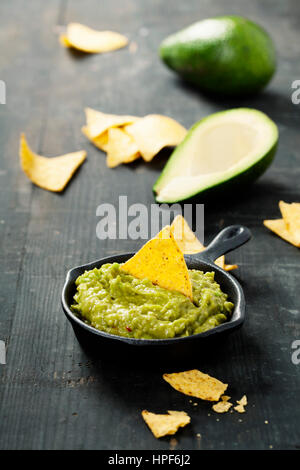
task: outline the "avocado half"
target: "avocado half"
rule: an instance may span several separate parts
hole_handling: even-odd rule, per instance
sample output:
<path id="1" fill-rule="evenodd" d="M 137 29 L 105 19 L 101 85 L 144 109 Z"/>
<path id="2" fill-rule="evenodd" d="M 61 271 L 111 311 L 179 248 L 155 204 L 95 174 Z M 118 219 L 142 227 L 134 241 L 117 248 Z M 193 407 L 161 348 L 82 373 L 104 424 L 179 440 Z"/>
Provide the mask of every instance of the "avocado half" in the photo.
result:
<path id="1" fill-rule="evenodd" d="M 244 108 L 238 108 L 213 114 L 201 120 L 193 125 L 182 142 L 172 153 L 160 176 L 153 187 L 157 203 L 173 203 L 185 200 L 200 194 L 205 195 L 230 189 L 236 189 L 255 180 L 266 170 L 273 160 L 276 151 L 278 140 L 278 129 L 275 123 L 266 115 L 262 112 L 254 109 Z"/>

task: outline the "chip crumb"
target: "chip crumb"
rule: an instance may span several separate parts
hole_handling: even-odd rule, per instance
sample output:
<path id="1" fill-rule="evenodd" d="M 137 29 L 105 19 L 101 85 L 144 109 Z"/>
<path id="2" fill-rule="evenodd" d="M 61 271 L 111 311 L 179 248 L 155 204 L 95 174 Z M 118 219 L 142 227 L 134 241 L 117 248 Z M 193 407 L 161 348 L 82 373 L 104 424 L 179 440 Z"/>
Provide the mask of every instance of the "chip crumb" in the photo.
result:
<path id="1" fill-rule="evenodd" d="M 268 424 L 268 420 L 265 420 L 264 423 L 267 424 Z"/>
<path id="2" fill-rule="evenodd" d="M 244 406 L 239 404 L 240 405 L 235 406 L 234 409 L 235 410 L 240 413 L 244 413 L 245 411 L 245 410 Z"/>
<path id="3" fill-rule="evenodd" d="M 223 400 L 213 405 L 212 408 L 215 412 L 220 413 L 224 413 L 228 411 L 231 407 L 232 405 L 233 404 L 227 401 Z"/>
<path id="4" fill-rule="evenodd" d="M 178 443 L 178 442 L 175 438 L 171 438 L 170 441 L 170 450 L 174 450 L 176 447 Z"/>
<path id="5" fill-rule="evenodd" d="M 231 397 L 226 395 L 222 395 L 221 398 L 222 401 L 226 401 L 225 402 L 230 400 L 231 398 Z"/>
<path id="6" fill-rule="evenodd" d="M 202 434 L 198 433 L 195 435 L 199 438 L 202 436 L 200 435 Z"/>
<path id="7" fill-rule="evenodd" d="M 239 400 L 237 400 L 237 402 L 239 405 L 246 406 L 248 402 L 247 403 L 247 399 L 246 395 L 242 395 L 244 396 Z"/>

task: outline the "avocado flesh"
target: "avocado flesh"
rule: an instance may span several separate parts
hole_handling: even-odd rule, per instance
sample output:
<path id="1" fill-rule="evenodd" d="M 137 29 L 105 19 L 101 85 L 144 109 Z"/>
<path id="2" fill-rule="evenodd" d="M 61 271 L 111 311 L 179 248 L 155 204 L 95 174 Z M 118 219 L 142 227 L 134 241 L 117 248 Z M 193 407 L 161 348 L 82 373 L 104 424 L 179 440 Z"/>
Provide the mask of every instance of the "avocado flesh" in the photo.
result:
<path id="1" fill-rule="evenodd" d="M 263 113 L 254 109 L 242 108 L 216 113 L 198 122 L 191 128 L 183 142 L 173 152 L 161 175 L 155 184 L 153 189 L 156 194 L 156 202 L 177 202 L 194 196 L 212 188 L 222 189 L 238 182 L 244 184 L 252 181 L 265 171 L 271 162 L 274 156 L 278 139 L 278 133 L 277 126 Z"/>

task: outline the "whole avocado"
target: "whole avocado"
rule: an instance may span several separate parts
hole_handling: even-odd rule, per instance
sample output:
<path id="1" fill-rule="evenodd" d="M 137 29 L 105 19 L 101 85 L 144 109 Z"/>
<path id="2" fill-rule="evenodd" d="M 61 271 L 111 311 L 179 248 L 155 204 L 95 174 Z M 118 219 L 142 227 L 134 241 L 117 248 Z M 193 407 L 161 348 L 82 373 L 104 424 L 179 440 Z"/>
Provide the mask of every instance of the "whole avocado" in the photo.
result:
<path id="1" fill-rule="evenodd" d="M 182 77 L 197 86 L 204 91 L 226 95 L 238 95 L 254 93 L 262 89 L 271 80 L 276 68 L 276 54 L 273 42 L 268 33 L 258 25 L 248 19 L 238 16 L 223 16 L 200 21 L 168 37 L 161 43 L 159 52 L 162 60 Z"/>

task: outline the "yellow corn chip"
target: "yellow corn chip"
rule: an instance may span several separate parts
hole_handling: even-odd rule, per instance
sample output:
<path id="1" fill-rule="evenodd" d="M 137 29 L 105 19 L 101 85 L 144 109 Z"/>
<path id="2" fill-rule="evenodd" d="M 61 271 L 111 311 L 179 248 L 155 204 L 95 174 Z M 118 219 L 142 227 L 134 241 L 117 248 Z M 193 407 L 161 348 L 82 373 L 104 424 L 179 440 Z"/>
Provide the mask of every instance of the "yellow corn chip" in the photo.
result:
<path id="1" fill-rule="evenodd" d="M 276 219 L 272 220 L 264 220 L 263 222 L 265 226 L 286 241 L 292 244 L 297 247 L 300 247 L 300 243 L 287 228 L 286 224 L 284 219 Z"/>
<path id="2" fill-rule="evenodd" d="M 156 237 L 150 240 L 131 258 L 121 266 L 122 270 L 140 279 L 148 279 L 154 284 L 166 289 L 180 292 L 188 297 L 192 300 L 192 286 L 187 267 L 183 255 L 178 246 L 168 226 L 163 229 Z"/>
<path id="3" fill-rule="evenodd" d="M 133 161 L 140 157 L 140 153 L 136 144 L 132 137 L 126 133 L 123 129 L 119 128 L 110 128 L 108 131 L 108 142 L 106 146 L 107 156 L 106 162 L 108 167 L 111 168 L 115 167 L 122 163 L 128 163 Z"/>
<path id="4" fill-rule="evenodd" d="M 62 34 L 59 41 L 66 47 L 72 47 L 81 51 L 89 53 L 100 53 L 112 51 L 124 47 L 128 44 L 128 39 L 124 36 L 118 33 L 110 31 L 98 31 L 78 23 L 70 23 L 67 28 L 66 34 Z"/>
<path id="5" fill-rule="evenodd" d="M 146 410 L 142 410 L 142 416 L 143 418 L 155 437 L 159 438 L 166 435 L 172 435 L 176 433 L 179 427 L 183 427 L 190 423 L 190 417 L 185 412 L 181 411 L 168 411 L 168 414 L 158 414 L 152 413 Z"/>
<path id="6" fill-rule="evenodd" d="M 220 381 L 208 375 L 203 373 L 196 369 L 178 373 L 164 374 L 163 377 L 172 387 L 181 392 L 187 395 L 196 397 L 204 400 L 213 401 L 218 401 L 224 393 L 228 386 Z"/>
<path id="7" fill-rule="evenodd" d="M 48 158 L 35 154 L 28 145 L 24 134 L 22 133 L 20 143 L 20 157 L 21 167 L 30 180 L 38 186 L 44 189 L 55 192 L 59 192 L 63 190 L 79 166 L 82 164 L 86 157 L 86 151 L 80 151 L 52 158 Z"/>
<path id="8" fill-rule="evenodd" d="M 282 201 L 279 202 L 279 207 L 288 230 L 292 235 L 299 247 L 300 245 L 300 203 L 293 203 L 289 204 Z"/>
<path id="9" fill-rule="evenodd" d="M 228 411 L 231 407 L 232 405 L 233 404 L 228 401 L 223 400 L 213 405 L 212 408 L 215 412 L 220 413 L 224 413 Z"/>
<path id="10" fill-rule="evenodd" d="M 142 156 L 145 161 L 151 161 L 154 156 L 163 148 L 169 146 L 177 146 L 184 138 L 186 136 L 187 130 L 176 121 L 168 117 L 160 115 L 148 115 L 145 117 L 140 119 L 134 123 L 126 126 L 125 130 L 133 137 L 140 151 Z"/>
<path id="11" fill-rule="evenodd" d="M 171 230 L 177 243 L 181 250 L 185 254 L 193 254 L 204 251 L 205 247 L 197 238 L 194 233 L 191 229 L 182 215 L 177 215 L 173 221 L 171 225 Z M 219 266 L 224 270 L 229 271 L 238 267 L 237 265 L 229 265 L 225 264 L 225 256 L 223 255 L 215 260 L 215 264 Z"/>
<path id="12" fill-rule="evenodd" d="M 105 152 L 107 151 L 108 136 L 108 132 L 106 131 L 99 136 L 92 138 L 89 133 L 88 127 L 87 126 L 83 126 L 82 129 L 83 134 L 98 148 Z"/>
<path id="13" fill-rule="evenodd" d="M 93 139 L 99 136 L 110 128 L 113 127 L 118 127 L 135 122 L 140 118 L 126 115 L 120 115 L 106 114 L 91 108 L 85 108 L 86 120 L 86 124 L 88 132 L 89 138 Z"/>
<path id="14" fill-rule="evenodd" d="M 223 254 L 222 256 L 218 258 L 215 260 L 215 264 L 222 268 L 223 269 L 225 269 L 225 257 Z"/>
<path id="15" fill-rule="evenodd" d="M 184 254 L 194 254 L 205 250 L 205 248 L 202 244 L 197 238 L 194 233 L 191 229 L 182 215 L 177 215 L 173 221 L 171 225 L 171 231 L 179 247 Z"/>

